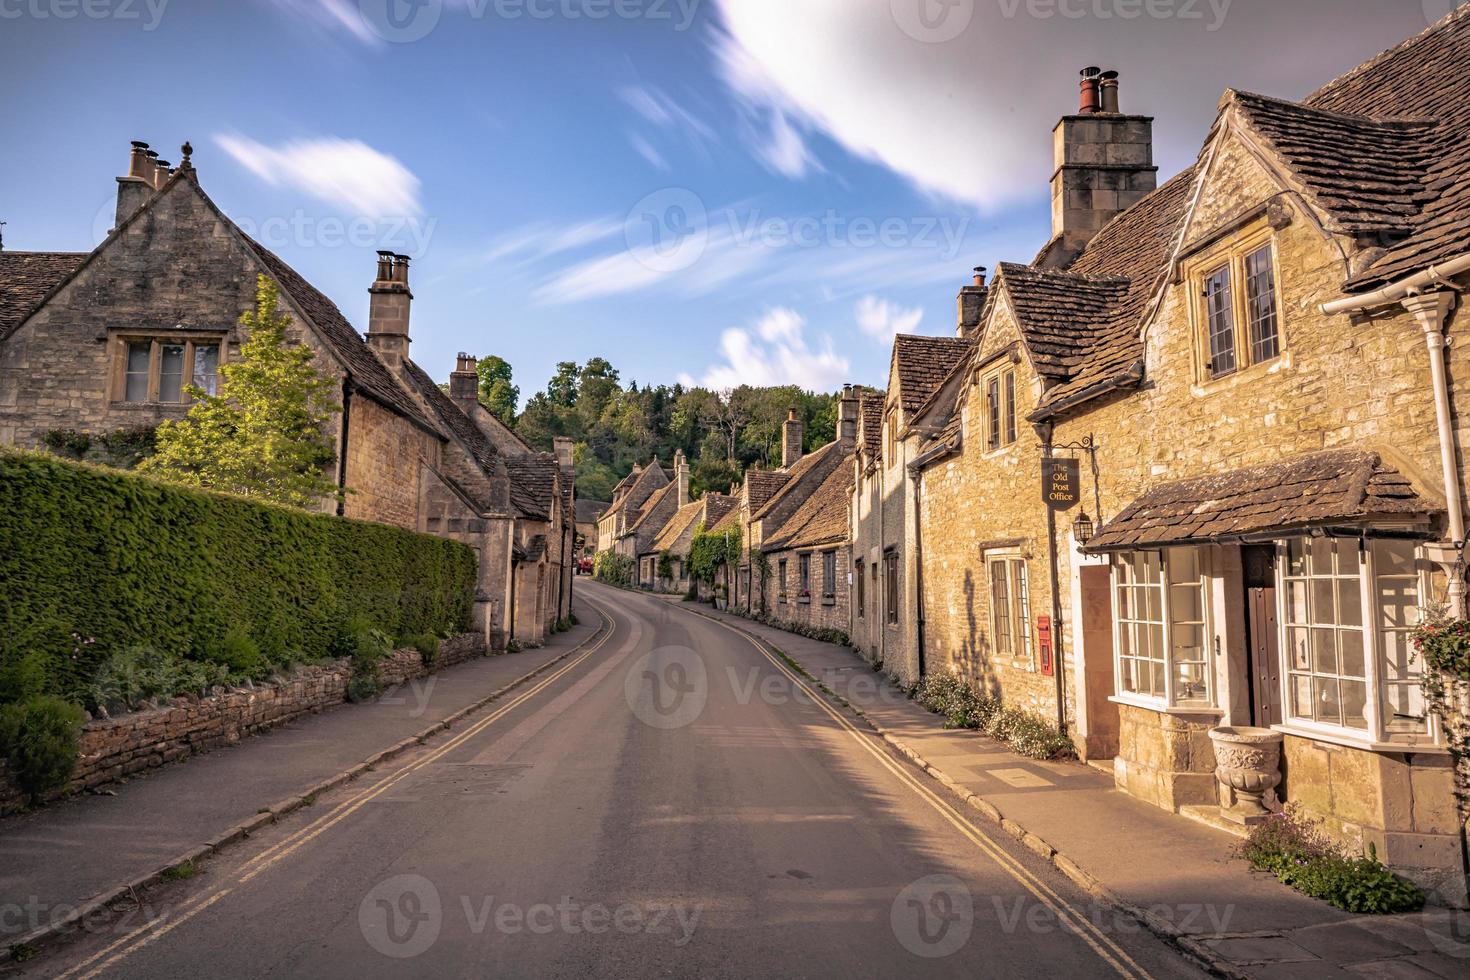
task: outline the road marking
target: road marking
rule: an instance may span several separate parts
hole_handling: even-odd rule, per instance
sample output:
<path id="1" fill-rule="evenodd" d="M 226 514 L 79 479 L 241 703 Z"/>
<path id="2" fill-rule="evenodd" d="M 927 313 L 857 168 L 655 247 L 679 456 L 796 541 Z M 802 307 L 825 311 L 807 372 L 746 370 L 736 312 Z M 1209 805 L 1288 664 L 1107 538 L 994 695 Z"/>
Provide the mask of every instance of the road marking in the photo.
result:
<path id="1" fill-rule="evenodd" d="M 542 690 L 595 653 L 612 638 L 616 625 L 597 603 L 586 600 L 594 606 L 607 630 L 594 645 L 526 691 L 426 755 L 402 766 L 380 781 L 246 862 L 244 867 L 252 869 L 234 879 L 237 885 L 245 884 L 339 822 L 418 769 L 439 759 Z M 60 980 L 76 976 L 78 980 L 88 980 L 120 962 L 201 913 L 234 890 L 234 886 L 221 886 L 201 899 L 186 912 L 154 930 L 164 919 L 154 920 L 143 924 L 56 977 Z"/>
<path id="2" fill-rule="evenodd" d="M 763 641 L 719 620 L 703 616 L 707 620 L 743 638 L 794 684 L 801 688 L 867 752 L 1014 879 L 1064 922 L 1121 976 L 1130 980 L 1150 980 L 1150 975 L 1104 932 L 1085 916 L 1076 911 L 1043 881 L 1003 850 L 951 804 L 932 790 L 876 744 L 872 736 L 864 732 L 838 711 L 801 676 L 792 670 L 783 659 L 769 650 Z"/>

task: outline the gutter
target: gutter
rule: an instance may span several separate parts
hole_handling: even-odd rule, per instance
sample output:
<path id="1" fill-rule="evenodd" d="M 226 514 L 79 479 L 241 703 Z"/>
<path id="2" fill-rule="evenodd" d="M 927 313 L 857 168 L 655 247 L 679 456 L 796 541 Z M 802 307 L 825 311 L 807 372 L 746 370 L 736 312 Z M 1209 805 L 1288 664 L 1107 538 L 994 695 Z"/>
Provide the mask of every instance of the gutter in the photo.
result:
<path id="1" fill-rule="evenodd" d="M 1318 310 L 1325 315 L 1334 315 L 1386 305 L 1397 302 L 1430 286 L 1441 285 L 1456 289 L 1447 280 L 1453 276 L 1470 270 L 1470 252 L 1431 267 L 1373 292 L 1355 295 L 1319 305 Z"/>
<path id="2" fill-rule="evenodd" d="M 1137 384 L 1142 381 L 1144 374 L 1144 363 L 1139 359 L 1123 372 L 1104 379 L 1056 402 L 1038 409 L 1026 417 L 1030 423 L 1043 423 L 1066 410 L 1107 392 Z"/>
<path id="3" fill-rule="evenodd" d="M 959 452 L 962 445 L 962 436 L 957 433 L 955 437 L 921 454 L 908 464 L 908 468 L 911 474 L 917 477 L 919 470 L 936 461 Z"/>

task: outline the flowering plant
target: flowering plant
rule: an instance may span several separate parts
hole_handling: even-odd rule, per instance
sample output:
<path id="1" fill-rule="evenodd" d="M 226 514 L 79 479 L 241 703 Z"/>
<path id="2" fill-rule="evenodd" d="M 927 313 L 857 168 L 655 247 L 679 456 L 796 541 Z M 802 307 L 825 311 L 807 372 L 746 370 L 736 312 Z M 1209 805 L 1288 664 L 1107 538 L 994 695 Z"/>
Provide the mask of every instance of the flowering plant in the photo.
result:
<path id="1" fill-rule="evenodd" d="M 1462 815 L 1470 808 L 1470 718 L 1466 718 L 1470 703 L 1470 621 L 1450 617 L 1444 607 L 1432 606 L 1421 611 L 1420 621 L 1410 634 L 1416 654 L 1423 662 L 1422 686 L 1428 707 L 1440 718 L 1453 764 L 1456 796 Z"/>

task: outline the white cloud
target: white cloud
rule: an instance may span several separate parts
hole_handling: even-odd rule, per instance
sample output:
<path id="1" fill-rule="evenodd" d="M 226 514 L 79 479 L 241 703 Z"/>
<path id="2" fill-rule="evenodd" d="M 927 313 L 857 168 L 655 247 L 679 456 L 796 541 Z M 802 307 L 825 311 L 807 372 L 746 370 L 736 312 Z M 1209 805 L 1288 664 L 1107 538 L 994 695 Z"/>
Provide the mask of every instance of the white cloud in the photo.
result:
<path id="1" fill-rule="evenodd" d="M 273 147 L 240 135 L 218 134 L 214 137 L 217 144 L 243 166 L 272 186 L 288 185 L 366 218 L 408 217 L 421 213 L 419 197 L 420 180 L 398 160 L 359 141 L 332 137 L 292 141 Z"/>
<path id="2" fill-rule="evenodd" d="M 358 0 L 268 0 L 288 14 L 301 18 L 326 33 L 343 32 L 362 44 L 377 47 L 384 43 L 382 38 L 372 30 L 363 16 Z"/>
<path id="3" fill-rule="evenodd" d="M 751 327 L 726 329 L 721 335 L 718 352 L 724 361 L 710 366 L 698 380 L 687 374 L 681 376 L 680 381 L 687 385 L 700 384 L 714 390 L 725 390 L 745 384 L 757 386 L 796 385 L 808 390 L 829 391 L 839 387 L 849 374 L 850 362 L 836 353 L 830 337 L 823 337 L 818 349 L 812 349 L 805 336 L 806 320 L 790 308 L 774 308 Z"/>
<path id="4" fill-rule="evenodd" d="M 661 153 L 639 134 L 630 132 L 628 137 L 631 147 L 646 161 L 657 170 L 667 173 L 671 168 Z"/>
<path id="5" fill-rule="evenodd" d="M 494 263 L 507 258 L 514 258 L 522 264 L 532 263 L 561 253 L 578 249 L 614 236 L 623 230 L 623 224 L 610 218 L 597 218 L 560 226 L 537 224 L 522 227 L 496 238 L 483 257 L 485 262 Z"/>
<path id="6" fill-rule="evenodd" d="M 863 332 L 885 346 L 891 343 L 894 336 L 901 333 L 913 333 L 923 318 L 923 307 L 905 309 L 869 293 L 856 303 L 855 314 L 859 326 Z"/>
<path id="7" fill-rule="evenodd" d="M 623 87 L 619 92 L 620 98 L 641 117 L 646 121 L 664 129 L 678 129 L 696 142 L 718 142 L 718 136 L 715 130 L 694 113 L 656 86 L 641 84 Z"/>

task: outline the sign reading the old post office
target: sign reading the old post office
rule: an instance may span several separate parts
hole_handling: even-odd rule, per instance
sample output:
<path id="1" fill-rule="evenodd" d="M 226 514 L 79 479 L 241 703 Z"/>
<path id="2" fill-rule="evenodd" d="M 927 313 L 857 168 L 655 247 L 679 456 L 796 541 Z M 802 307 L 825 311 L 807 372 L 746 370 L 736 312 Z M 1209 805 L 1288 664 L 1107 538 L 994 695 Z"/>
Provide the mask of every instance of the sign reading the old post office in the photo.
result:
<path id="1" fill-rule="evenodd" d="M 1080 500 L 1081 489 L 1079 461 L 1074 458 L 1049 457 L 1042 460 L 1042 493 L 1045 504 L 1054 510 L 1065 511 L 1078 504 Z"/>

